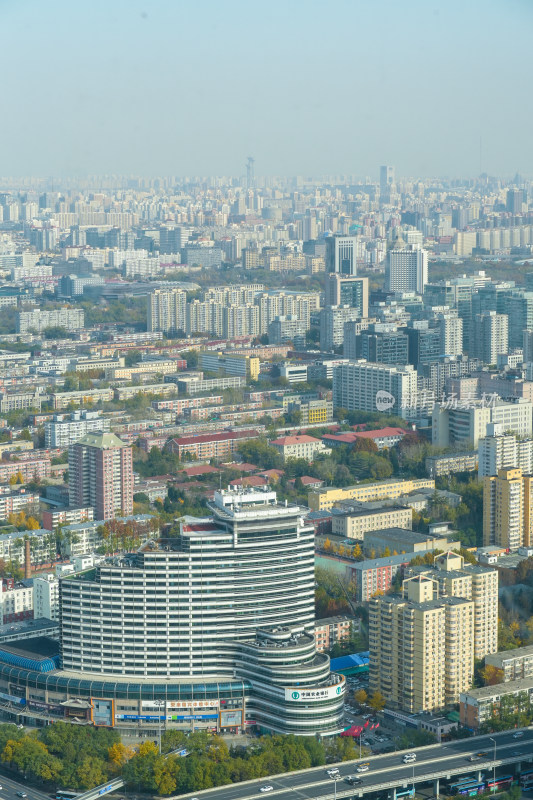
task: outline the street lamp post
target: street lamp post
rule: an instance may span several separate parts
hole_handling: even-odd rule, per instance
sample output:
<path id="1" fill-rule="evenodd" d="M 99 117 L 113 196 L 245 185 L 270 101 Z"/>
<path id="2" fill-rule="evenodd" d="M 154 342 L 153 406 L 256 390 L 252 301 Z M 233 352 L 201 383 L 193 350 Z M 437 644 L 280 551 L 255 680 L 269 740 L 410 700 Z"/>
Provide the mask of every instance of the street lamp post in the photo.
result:
<path id="1" fill-rule="evenodd" d="M 489 739 L 494 745 L 493 767 L 493 784 L 492 791 L 495 792 L 496 790 L 495 772 L 496 764 L 496 741 L 493 737 L 489 737 Z"/>
<path id="2" fill-rule="evenodd" d="M 337 800 L 337 793 L 336 786 L 338 778 L 337 777 L 333 777 L 334 785 L 334 800 Z"/>
<path id="3" fill-rule="evenodd" d="M 161 730 L 162 722 L 161 715 L 162 709 L 165 705 L 165 701 L 159 700 L 154 703 L 159 710 L 158 719 L 158 732 L 159 752 L 160 756 L 162 752 L 162 741 L 161 743 L 162 735 Z"/>

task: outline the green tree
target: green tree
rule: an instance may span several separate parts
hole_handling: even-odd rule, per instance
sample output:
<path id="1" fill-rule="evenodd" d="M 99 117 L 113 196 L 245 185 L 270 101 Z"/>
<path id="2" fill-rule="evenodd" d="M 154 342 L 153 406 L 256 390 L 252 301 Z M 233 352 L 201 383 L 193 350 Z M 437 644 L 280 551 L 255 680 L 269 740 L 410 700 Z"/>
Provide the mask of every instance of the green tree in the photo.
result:
<path id="1" fill-rule="evenodd" d="M 261 437 L 256 439 L 251 439 L 240 442 L 237 447 L 238 454 L 246 461 L 254 464 L 264 469 L 283 468 L 283 458 L 275 447 L 270 446 L 266 438 Z"/>
<path id="2" fill-rule="evenodd" d="M 105 762 L 101 759 L 95 756 L 87 756 L 77 768 L 76 773 L 78 781 L 78 787 L 86 790 L 91 789 L 103 783 L 107 780 L 107 770 Z"/>

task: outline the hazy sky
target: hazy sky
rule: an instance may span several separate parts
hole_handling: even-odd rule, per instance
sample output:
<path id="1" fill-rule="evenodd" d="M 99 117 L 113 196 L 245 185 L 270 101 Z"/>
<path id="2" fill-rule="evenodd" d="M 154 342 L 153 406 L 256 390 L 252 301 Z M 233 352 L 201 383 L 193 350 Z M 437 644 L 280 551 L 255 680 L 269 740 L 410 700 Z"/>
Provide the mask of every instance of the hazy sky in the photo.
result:
<path id="1" fill-rule="evenodd" d="M 394 164 L 399 175 L 475 176 L 480 173 L 480 138 L 482 171 L 500 175 L 533 174 L 533 121 L 531 41 L 533 32 L 533 0 L 209 0 L 0 0 L 0 60 L 1 78 L 0 175 L 134 174 L 141 175 L 242 175 L 248 154 L 256 158 L 256 174 L 319 175 L 338 173 L 377 176 L 379 163 Z"/>

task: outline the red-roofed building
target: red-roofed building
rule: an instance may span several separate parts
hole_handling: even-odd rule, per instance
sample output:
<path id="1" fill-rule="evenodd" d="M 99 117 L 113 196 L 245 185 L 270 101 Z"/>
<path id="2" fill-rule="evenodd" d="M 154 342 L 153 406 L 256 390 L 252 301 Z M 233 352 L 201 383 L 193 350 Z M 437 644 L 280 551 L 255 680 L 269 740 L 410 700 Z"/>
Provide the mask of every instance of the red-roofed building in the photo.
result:
<path id="1" fill-rule="evenodd" d="M 230 432 L 212 433 L 171 439 L 167 444 L 167 449 L 181 459 L 187 454 L 194 459 L 207 460 L 214 458 L 218 460 L 230 459 L 236 451 L 239 442 L 260 437 L 259 431 L 251 429 Z"/>
<path id="2" fill-rule="evenodd" d="M 330 453 L 331 451 L 323 442 L 313 437 L 305 435 L 297 435 L 282 437 L 269 443 L 278 450 L 285 460 L 289 458 L 303 458 L 312 461 L 316 453 Z"/>
<path id="3" fill-rule="evenodd" d="M 200 465 L 196 466 L 187 467 L 181 471 L 189 477 L 195 477 L 208 474 L 218 473 L 220 470 L 210 465 Z"/>
<path id="4" fill-rule="evenodd" d="M 302 476 L 300 479 L 303 486 L 307 490 L 321 488 L 325 482 L 321 479 L 309 476 Z M 288 481 L 289 485 L 294 486 L 296 479 L 292 479 Z"/>
<path id="5" fill-rule="evenodd" d="M 277 482 L 284 473 L 284 471 L 279 469 L 270 469 L 259 472 L 258 471 L 258 475 L 267 478 L 271 482 Z"/>
<path id="6" fill-rule="evenodd" d="M 235 469 L 241 472 L 256 472 L 259 468 L 259 466 L 244 462 L 242 463 L 233 463 L 223 465 L 230 468 Z"/>
<path id="7" fill-rule="evenodd" d="M 404 437 L 408 431 L 402 428 L 392 427 L 385 427 L 385 428 L 372 431 L 349 431 L 337 434 L 325 434 L 322 438 L 323 442 L 333 447 L 345 445 L 351 446 L 359 439 L 368 439 L 373 440 L 379 450 L 392 447 L 399 443 Z"/>
<path id="8" fill-rule="evenodd" d="M 258 487 L 267 486 L 268 482 L 267 478 L 260 476 L 244 476 L 230 482 L 230 486 Z"/>

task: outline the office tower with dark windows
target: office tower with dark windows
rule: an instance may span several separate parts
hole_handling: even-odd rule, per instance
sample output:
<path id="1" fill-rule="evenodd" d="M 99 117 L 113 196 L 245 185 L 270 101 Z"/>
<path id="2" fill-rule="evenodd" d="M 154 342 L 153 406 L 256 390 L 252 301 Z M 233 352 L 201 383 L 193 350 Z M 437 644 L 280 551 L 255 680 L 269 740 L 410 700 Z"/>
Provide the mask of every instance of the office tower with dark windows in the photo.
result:
<path id="1" fill-rule="evenodd" d="M 368 317 L 368 278 L 360 278 L 353 276 L 348 276 L 337 273 L 331 273 L 326 276 L 325 301 L 325 306 L 348 306 L 358 309 L 362 318 Z"/>
<path id="2" fill-rule="evenodd" d="M 357 272 L 357 237 L 353 236 L 335 235 L 326 239 L 326 273 L 339 273 L 343 275 L 348 275 L 355 276 Z"/>

